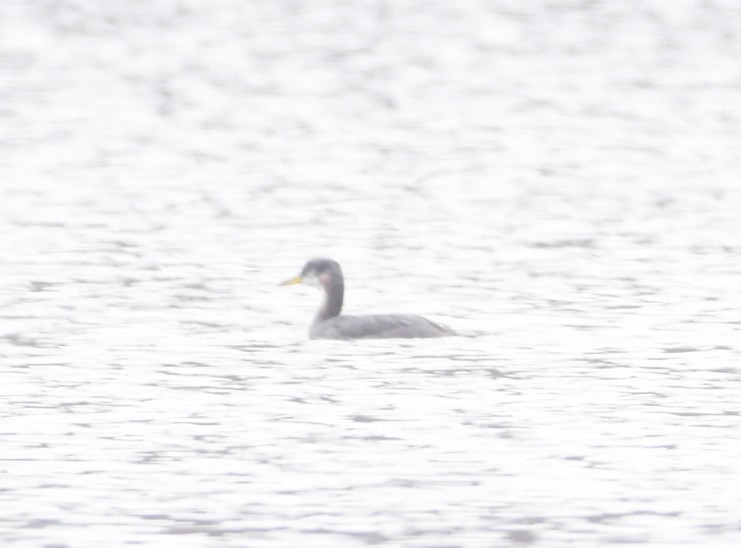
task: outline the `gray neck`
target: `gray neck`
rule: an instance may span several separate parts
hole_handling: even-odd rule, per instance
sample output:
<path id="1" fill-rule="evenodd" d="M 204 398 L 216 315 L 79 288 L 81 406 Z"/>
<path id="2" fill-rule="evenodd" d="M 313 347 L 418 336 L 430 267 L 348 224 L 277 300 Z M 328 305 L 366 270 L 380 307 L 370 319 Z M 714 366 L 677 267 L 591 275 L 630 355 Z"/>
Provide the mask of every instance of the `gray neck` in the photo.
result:
<path id="1" fill-rule="evenodd" d="M 331 278 L 324 287 L 325 291 L 325 300 L 318 313 L 315 321 L 324 321 L 339 315 L 343 306 L 344 288 L 344 281 L 340 278 Z"/>

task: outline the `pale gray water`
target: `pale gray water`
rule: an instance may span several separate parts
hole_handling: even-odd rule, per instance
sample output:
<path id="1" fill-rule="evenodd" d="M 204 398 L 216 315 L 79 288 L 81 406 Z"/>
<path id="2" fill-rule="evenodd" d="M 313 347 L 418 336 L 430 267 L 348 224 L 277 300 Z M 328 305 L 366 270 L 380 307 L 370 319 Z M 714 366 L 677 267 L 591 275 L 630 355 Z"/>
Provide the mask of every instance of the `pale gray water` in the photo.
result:
<path id="1" fill-rule="evenodd" d="M 3 545 L 40 546 L 176 545 L 181 546 L 585 546 L 624 545 L 736 547 L 741 543 L 740 310 L 741 227 L 741 8 L 736 1 L 347 1 L 79 1 L 7 0 L 0 5 L 0 303 L 0 440 L 0 540 Z M 319 298 L 311 289 L 275 287 L 318 253 L 341 261 L 348 280 L 348 312 L 409 312 L 427 315 L 471 335 L 452 339 L 350 343 L 307 340 L 306 330 Z"/>

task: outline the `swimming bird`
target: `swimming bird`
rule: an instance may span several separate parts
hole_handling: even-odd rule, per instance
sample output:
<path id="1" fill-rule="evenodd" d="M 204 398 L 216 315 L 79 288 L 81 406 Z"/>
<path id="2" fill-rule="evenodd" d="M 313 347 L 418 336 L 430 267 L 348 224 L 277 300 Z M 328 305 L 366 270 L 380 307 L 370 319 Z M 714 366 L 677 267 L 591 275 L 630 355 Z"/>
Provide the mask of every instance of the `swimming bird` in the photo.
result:
<path id="1" fill-rule="evenodd" d="M 341 314 L 344 295 L 344 279 L 340 265 L 336 261 L 326 258 L 315 258 L 305 264 L 299 276 L 284 281 L 279 285 L 292 285 L 301 283 L 323 289 L 326 296 L 309 330 L 310 339 L 336 339 L 345 340 L 375 338 L 426 338 L 456 335 L 455 331 L 448 327 L 431 321 L 421 316 L 404 314 L 387 314 L 354 316 Z"/>

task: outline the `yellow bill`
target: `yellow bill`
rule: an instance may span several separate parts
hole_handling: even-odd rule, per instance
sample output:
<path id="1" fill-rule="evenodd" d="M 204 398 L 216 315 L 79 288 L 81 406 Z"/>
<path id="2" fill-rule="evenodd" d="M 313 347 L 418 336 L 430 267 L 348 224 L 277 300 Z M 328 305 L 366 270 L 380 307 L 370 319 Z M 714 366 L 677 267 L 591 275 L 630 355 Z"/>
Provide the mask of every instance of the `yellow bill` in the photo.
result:
<path id="1" fill-rule="evenodd" d="M 303 280 L 301 276 L 298 276 L 291 278 L 280 283 L 279 285 L 282 286 L 286 286 L 291 285 L 300 284 L 304 281 Z"/>

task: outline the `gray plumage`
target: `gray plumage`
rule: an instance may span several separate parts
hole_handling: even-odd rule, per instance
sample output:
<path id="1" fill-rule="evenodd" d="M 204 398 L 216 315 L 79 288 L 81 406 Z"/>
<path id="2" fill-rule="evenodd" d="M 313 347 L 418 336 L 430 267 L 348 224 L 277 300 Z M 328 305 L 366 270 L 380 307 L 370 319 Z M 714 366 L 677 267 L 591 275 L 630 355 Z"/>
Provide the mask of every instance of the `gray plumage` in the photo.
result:
<path id="1" fill-rule="evenodd" d="M 455 331 L 444 325 L 433 322 L 421 316 L 402 314 L 389 314 L 354 316 L 341 315 L 344 296 L 344 280 L 340 265 L 332 259 L 318 258 L 307 262 L 299 276 L 287 281 L 282 285 L 304 283 L 322 288 L 325 293 L 325 298 L 309 330 L 309 334 L 312 339 L 340 339 L 344 340 L 357 339 L 399 338 L 425 338 L 455 335 Z"/>

